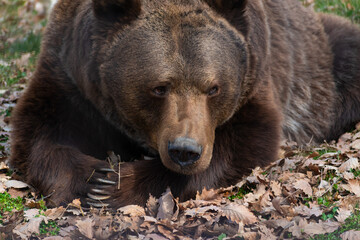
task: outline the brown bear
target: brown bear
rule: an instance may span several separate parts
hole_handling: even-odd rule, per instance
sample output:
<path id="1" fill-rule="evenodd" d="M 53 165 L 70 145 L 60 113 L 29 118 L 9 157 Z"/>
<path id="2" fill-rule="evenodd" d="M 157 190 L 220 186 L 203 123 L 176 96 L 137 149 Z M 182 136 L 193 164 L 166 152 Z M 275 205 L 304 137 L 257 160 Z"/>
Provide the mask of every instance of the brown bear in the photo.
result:
<path id="1" fill-rule="evenodd" d="M 335 139 L 360 119 L 360 29 L 343 18 L 315 13 L 301 6 L 298 0 L 156 0 L 60 0 L 53 9 L 43 40 L 37 68 L 28 87 L 13 113 L 12 153 L 11 164 L 26 181 L 49 199 L 49 205 L 63 204 L 79 197 L 90 205 L 118 207 L 127 204 L 144 205 L 149 195 L 159 196 L 168 187 L 181 200 L 193 197 L 196 192 L 204 188 L 216 188 L 237 183 L 242 176 L 256 166 L 264 166 L 276 159 L 280 141 L 285 138 L 302 143 Z M 109 150 L 121 156 L 120 174 L 105 161 Z M 118 173 L 121 180 L 118 188 Z"/>

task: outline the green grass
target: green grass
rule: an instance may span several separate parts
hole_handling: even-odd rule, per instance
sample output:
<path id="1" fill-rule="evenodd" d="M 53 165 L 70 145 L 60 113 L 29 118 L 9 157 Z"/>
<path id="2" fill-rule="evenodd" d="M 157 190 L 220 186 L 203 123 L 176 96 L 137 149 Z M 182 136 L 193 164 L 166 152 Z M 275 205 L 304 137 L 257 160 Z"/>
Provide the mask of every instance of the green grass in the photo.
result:
<path id="1" fill-rule="evenodd" d="M 6 192 L 4 193 L 0 193 L 0 225 L 2 222 L 3 216 L 10 213 L 10 214 L 14 211 L 20 211 L 24 209 L 23 200 L 21 197 L 13 198 Z"/>
<path id="2" fill-rule="evenodd" d="M 350 19 L 354 22 L 356 23 L 360 23 L 360 1 L 358 0 L 305 0 L 301 0 L 304 4 L 305 6 L 309 5 L 314 4 L 314 9 L 319 12 L 322 12 L 331 13 L 345 17 Z"/>
<path id="3" fill-rule="evenodd" d="M 59 234 L 60 229 L 56 222 L 51 220 L 49 220 L 47 224 L 43 221 L 40 225 L 39 229 L 40 235 L 44 235 L 49 236 L 47 235 L 55 236 Z"/>

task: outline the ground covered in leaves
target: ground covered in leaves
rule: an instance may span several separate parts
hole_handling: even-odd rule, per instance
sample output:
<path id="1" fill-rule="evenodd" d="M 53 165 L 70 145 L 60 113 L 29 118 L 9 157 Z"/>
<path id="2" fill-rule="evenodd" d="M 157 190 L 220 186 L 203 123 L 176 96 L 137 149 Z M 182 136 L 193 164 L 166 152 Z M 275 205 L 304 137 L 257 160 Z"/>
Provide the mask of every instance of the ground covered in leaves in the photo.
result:
<path id="1" fill-rule="evenodd" d="M 9 137 L 12 108 L 23 91 L 35 65 L 35 59 L 39 51 L 41 34 L 46 23 L 46 14 L 50 1 L 42 0 L 0 0 L 0 87 L 0 165 L 0 239 L 156 239 L 348 239 L 360 239 L 360 164 L 360 123 L 352 132 L 343 134 L 338 141 L 315 147 L 311 145 L 300 147 L 291 142 L 283 143 L 278 160 L 265 169 L 257 168 L 236 185 L 225 189 L 205 189 L 193 199 L 185 202 L 179 202 L 168 189 L 159 199 L 150 196 L 146 207 L 131 205 L 116 209 L 86 209 L 81 207 L 80 201 L 76 199 L 66 207 L 47 209 L 46 204 L 47 196 L 37 196 L 34 190 L 26 184 L 11 178 L 12 173 L 7 163 L 9 155 Z M 355 20 L 360 19 L 358 1 L 354 0 L 313 1 L 308 0 L 303 3 L 327 11 L 336 12 Z"/>

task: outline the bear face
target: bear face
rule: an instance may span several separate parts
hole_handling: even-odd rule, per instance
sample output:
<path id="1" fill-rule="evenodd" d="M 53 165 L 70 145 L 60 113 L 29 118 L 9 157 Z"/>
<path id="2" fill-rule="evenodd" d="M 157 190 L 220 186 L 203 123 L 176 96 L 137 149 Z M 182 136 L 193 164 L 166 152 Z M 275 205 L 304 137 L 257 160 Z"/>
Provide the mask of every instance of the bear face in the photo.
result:
<path id="1" fill-rule="evenodd" d="M 193 174 L 206 170 L 211 160 L 216 128 L 231 118 L 239 105 L 241 83 L 244 79 L 247 65 L 247 52 L 244 37 L 208 7 L 204 5 L 198 6 L 194 5 L 175 7 L 171 4 L 147 14 L 148 17 L 139 16 L 137 20 L 133 21 L 128 28 L 112 29 L 112 39 L 103 44 L 106 51 L 99 69 L 100 83 L 104 98 L 109 98 L 113 107 L 110 111 L 117 113 L 110 121 L 120 129 L 126 129 L 126 134 L 154 152 L 159 154 L 164 165 L 173 171 L 184 174 Z"/>

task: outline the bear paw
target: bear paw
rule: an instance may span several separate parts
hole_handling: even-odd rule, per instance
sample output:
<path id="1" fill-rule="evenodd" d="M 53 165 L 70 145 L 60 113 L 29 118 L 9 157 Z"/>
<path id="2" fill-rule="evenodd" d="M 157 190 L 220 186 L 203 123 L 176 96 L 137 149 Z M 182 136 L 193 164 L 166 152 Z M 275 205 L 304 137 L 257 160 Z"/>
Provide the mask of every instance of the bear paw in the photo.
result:
<path id="1" fill-rule="evenodd" d="M 88 198 L 86 200 L 88 205 L 89 205 L 96 208 L 100 208 L 110 206 L 107 202 L 111 197 L 113 189 L 117 184 L 117 183 L 114 178 L 117 174 L 116 173 L 113 169 L 109 168 L 100 168 L 96 170 L 96 173 L 100 173 L 104 174 L 104 177 L 96 177 L 92 178 L 90 184 L 92 185 L 90 188 L 90 192 L 86 193 Z"/>

